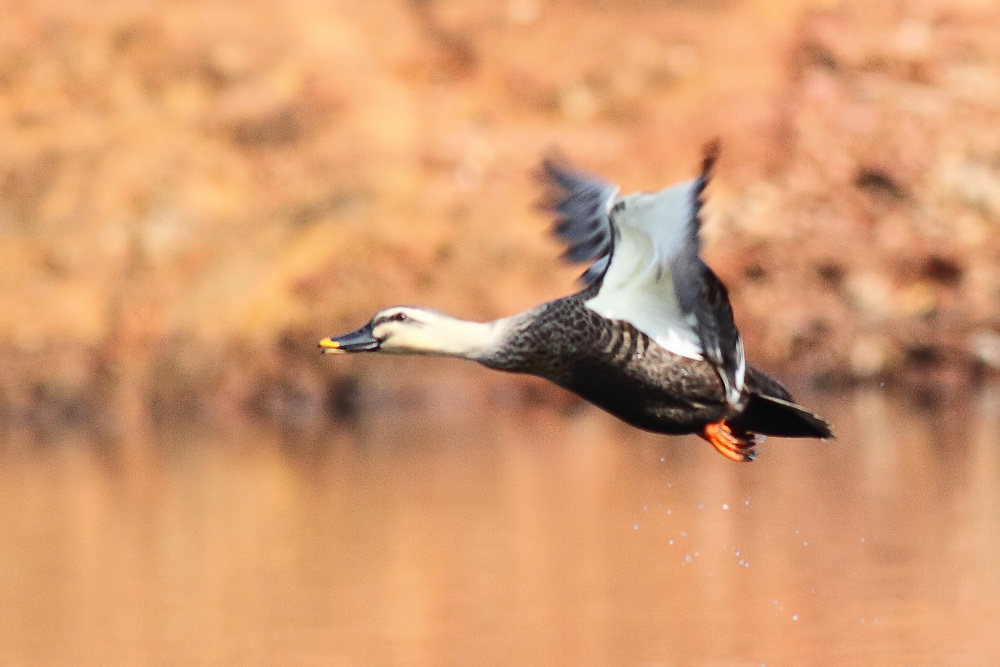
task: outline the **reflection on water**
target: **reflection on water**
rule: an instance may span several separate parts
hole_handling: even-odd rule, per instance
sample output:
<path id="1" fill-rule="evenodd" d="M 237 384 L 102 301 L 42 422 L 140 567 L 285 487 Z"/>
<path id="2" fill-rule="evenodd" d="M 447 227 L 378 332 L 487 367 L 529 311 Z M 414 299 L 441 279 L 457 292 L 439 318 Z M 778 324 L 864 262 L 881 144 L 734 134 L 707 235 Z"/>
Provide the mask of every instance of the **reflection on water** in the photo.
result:
<path id="1" fill-rule="evenodd" d="M 270 432 L 164 434 L 154 444 L 119 443 L 110 450 L 73 435 L 41 442 L 26 435 L 10 435 L 0 451 L 0 663 L 262 663 L 314 661 L 318 664 L 679 664 L 979 663 L 1000 657 L 1000 582 L 995 555 L 1000 551 L 1000 390 L 987 390 L 938 410 L 916 409 L 877 393 L 809 400 L 836 424 L 840 440 L 833 444 L 771 439 L 751 466 L 729 463 L 696 438 L 674 439 L 639 433 L 592 409 L 566 417 L 549 408 L 515 412 L 492 405 L 467 405 L 463 410 L 417 407 L 364 411 L 349 428 L 289 439 Z"/>

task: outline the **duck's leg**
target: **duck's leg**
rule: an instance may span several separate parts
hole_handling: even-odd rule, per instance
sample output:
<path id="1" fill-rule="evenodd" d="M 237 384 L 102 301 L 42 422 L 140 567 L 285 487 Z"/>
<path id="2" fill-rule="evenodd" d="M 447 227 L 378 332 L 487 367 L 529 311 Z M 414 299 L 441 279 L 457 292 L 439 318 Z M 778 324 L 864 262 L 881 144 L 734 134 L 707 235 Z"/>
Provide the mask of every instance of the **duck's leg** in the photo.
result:
<path id="1" fill-rule="evenodd" d="M 731 460 L 739 462 L 749 462 L 754 460 L 756 456 L 754 448 L 758 441 L 753 434 L 742 432 L 736 432 L 723 420 L 719 421 L 707 424 L 698 435 L 714 446 L 719 453 Z"/>

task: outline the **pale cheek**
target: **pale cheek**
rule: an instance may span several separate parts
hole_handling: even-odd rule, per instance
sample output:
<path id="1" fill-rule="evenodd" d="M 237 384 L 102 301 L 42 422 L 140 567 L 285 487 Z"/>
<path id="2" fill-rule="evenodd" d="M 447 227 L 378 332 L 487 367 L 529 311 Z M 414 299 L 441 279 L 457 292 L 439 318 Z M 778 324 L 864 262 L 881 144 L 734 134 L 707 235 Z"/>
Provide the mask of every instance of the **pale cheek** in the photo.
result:
<path id="1" fill-rule="evenodd" d="M 403 353 L 423 349 L 425 341 L 422 340 L 420 336 L 414 336 L 412 332 L 397 332 L 384 340 L 382 349 L 388 352 L 392 352 Z"/>

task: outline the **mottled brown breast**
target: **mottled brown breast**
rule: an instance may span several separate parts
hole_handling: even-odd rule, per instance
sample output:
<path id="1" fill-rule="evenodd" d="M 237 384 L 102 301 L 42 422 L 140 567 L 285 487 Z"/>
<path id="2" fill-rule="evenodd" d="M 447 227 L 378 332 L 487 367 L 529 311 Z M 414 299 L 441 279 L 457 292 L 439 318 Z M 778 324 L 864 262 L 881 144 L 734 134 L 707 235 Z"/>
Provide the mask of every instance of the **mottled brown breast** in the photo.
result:
<path id="1" fill-rule="evenodd" d="M 707 362 L 679 356 L 668 351 L 626 321 L 606 319 L 588 308 L 579 294 L 542 305 L 530 312 L 522 323 L 515 328 L 500 354 L 487 364 L 499 369 L 541 376 L 573 392 L 635 426 L 649 430 L 672 433 L 693 431 L 710 418 L 720 418 L 726 414 L 723 385 L 717 371 Z"/>

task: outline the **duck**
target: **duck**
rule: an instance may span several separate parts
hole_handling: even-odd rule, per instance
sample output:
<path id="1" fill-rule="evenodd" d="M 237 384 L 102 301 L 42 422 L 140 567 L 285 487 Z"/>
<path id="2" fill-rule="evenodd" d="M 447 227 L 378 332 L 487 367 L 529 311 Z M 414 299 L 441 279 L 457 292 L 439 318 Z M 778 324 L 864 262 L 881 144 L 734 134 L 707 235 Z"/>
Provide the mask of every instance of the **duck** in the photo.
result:
<path id="1" fill-rule="evenodd" d="M 350 333 L 323 338 L 318 344 L 324 354 L 393 354 L 438 355 L 468 359 L 494 370 L 540 376 L 641 430 L 670 435 L 696 434 L 733 462 L 754 461 L 758 446 L 766 436 L 828 440 L 834 437 L 829 423 L 797 403 L 778 380 L 745 361 L 744 347 L 725 285 L 701 258 L 701 230 L 705 191 L 718 156 L 718 142 L 707 145 L 698 177 L 655 191 L 621 195 L 618 186 L 572 168 L 558 155 L 545 158 L 538 173 L 547 193 L 540 206 L 554 216 L 553 235 L 565 245 L 564 260 L 586 265 L 580 290 L 513 315 L 486 322 L 463 320 L 426 307 L 396 305 L 377 312 L 365 325 Z"/>

